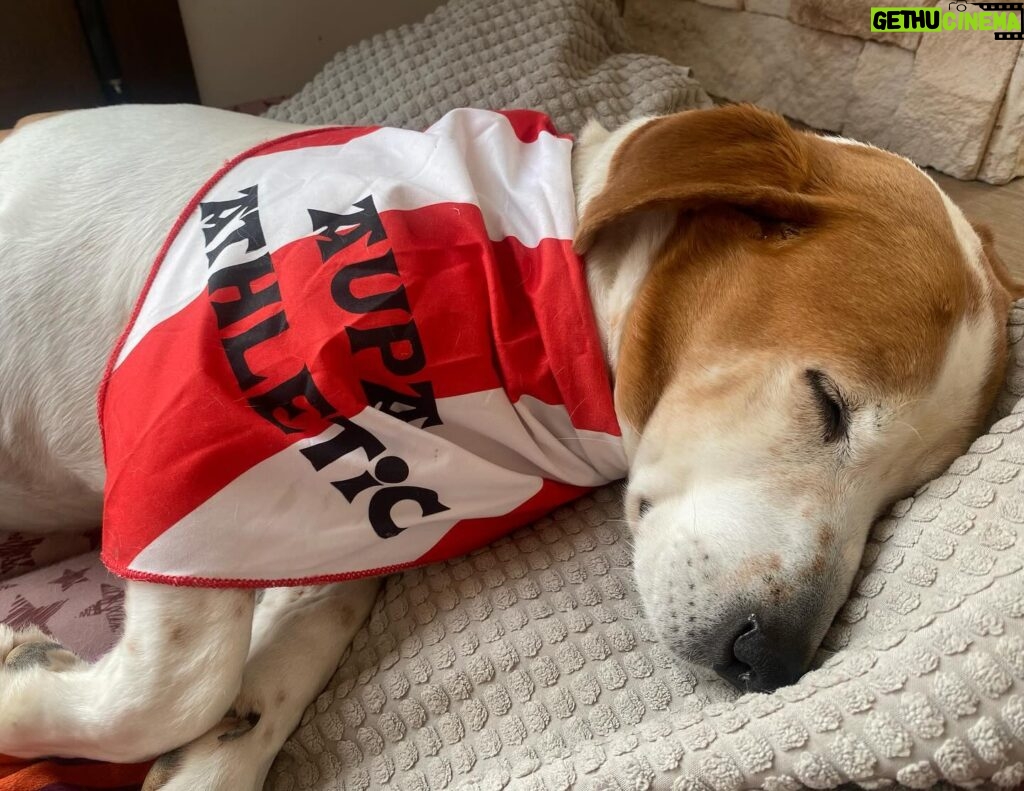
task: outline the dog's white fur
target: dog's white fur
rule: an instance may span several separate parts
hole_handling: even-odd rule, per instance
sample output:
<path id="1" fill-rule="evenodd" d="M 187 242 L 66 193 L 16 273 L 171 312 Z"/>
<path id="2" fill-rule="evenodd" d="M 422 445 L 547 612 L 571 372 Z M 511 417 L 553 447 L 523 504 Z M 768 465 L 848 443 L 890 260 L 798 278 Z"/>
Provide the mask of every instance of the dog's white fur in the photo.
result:
<path id="1" fill-rule="evenodd" d="M 741 602 L 752 612 L 759 602 L 770 602 L 772 588 L 808 574 L 816 553 L 825 548 L 822 567 L 801 598 L 794 599 L 786 616 L 800 621 L 812 654 L 848 592 L 863 551 L 866 529 L 885 507 L 921 481 L 937 475 L 950 458 L 940 437 L 955 411 L 967 419 L 977 404 L 977 389 L 967 382 L 982 380 L 991 364 L 995 322 L 989 317 L 976 324 L 964 320 L 952 335 L 939 376 L 924 397 L 865 405 L 858 409 L 849 430 L 851 452 L 842 463 L 824 449 L 807 444 L 807 431 L 790 419 L 805 396 L 800 384 L 801 367 L 740 353 L 692 376 L 686 392 L 667 393 L 652 417 L 633 460 L 626 513 L 638 521 L 634 558 L 646 612 L 663 638 L 691 660 L 712 665 L 724 662 L 711 638 Z M 722 376 L 745 382 L 710 409 L 689 396 Z M 636 499 L 642 496 L 653 504 L 645 516 L 638 520 Z M 831 526 L 819 545 L 812 537 L 825 524 Z M 685 619 L 669 614 L 688 611 Z"/>
<path id="2" fill-rule="evenodd" d="M 19 130 L 0 149 L 0 528 L 49 532 L 99 524 L 104 474 L 93 399 L 110 349 L 124 326 L 156 252 L 182 206 L 225 159 L 261 141 L 296 130 L 293 125 L 194 107 L 121 107 L 63 115 Z M 275 755 L 370 610 L 379 583 L 367 580 L 317 588 L 270 591 L 257 607 L 253 592 L 178 588 L 127 582 L 126 632 L 114 650 L 95 664 L 85 664 L 55 646 L 24 668 L 17 660 L 46 638 L 35 631 L 18 634 L 0 625 L 0 702 L 0 752 L 21 756 L 61 755 L 130 762 L 176 751 L 156 763 L 149 785 L 166 789 L 259 789 Z M 741 370 L 747 386 L 710 413 L 694 414 L 685 395 L 663 399 L 643 434 L 622 420 L 631 466 L 626 512 L 638 530 L 637 554 L 646 606 L 668 640 L 679 640 L 674 597 L 691 579 L 691 612 L 704 621 L 715 614 L 716 584 L 766 542 L 797 564 L 808 555 L 807 539 L 794 528 L 792 502 L 783 502 L 768 458 L 774 442 L 807 442 L 790 436 L 797 375 L 770 360 L 740 353 L 707 366 L 704 383 Z M 860 413 L 850 435 L 864 462 L 843 471 L 841 485 L 851 493 L 833 502 L 806 502 L 811 517 L 864 524 L 907 483 L 895 467 L 935 472 L 931 444 L 920 437 L 946 419 L 950 402 L 972 409 L 992 358 L 994 318 L 961 323 L 946 351 L 946 363 L 927 397 L 913 403 L 888 403 Z M 673 222 L 672 214 L 654 211 L 631 217 L 616 234 L 606 234 L 588 254 L 588 276 L 596 315 L 612 368 L 618 357 L 625 316 Z M 613 154 L 645 118 L 612 132 L 588 125 L 573 156 L 579 210 L 604 188 Z M 843 537 L 832 598 L 844 596 L 863 547 L 863 530 Z M 974 232 L 951 203 L 951 220 L 973 267 L 981 249 Z M 807 470 L 832 468 L 810 449 L 796 453 Z M 682 571 L 682 559 L 703 556 L 702 569 Z M 761 519 L 759 539 L 749 536 L 751 513 Z M 641 519 L 638 502 L 642 496 L 653 504 Z"/>

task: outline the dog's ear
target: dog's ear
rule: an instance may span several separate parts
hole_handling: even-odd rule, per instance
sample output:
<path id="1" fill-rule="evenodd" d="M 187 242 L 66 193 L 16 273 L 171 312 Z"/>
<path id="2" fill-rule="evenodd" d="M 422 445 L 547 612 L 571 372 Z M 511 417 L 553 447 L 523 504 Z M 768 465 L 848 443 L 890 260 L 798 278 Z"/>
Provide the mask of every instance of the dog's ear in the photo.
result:
<path id="1" fill-rule="evenodd" d="M 983 257 L 986 261 L 994 277 L 997 281 L 1009 295 L 1012 300 L 1024 299 L 1024 284 L 1013 276 L 997 252 L 993 233 L 990 227 L 982 223 L 971 221 L 972 226 L 982 242 Z"/>
<path id="2" fill-rule="evenodd" d="M 782 117 L 745 104 L 712 109 L 689 111 L 652 120 L 632 133 L 620 146 L 613 157 L 606 182 L 600 192 L 584 206 L 574 243 L 577 252 L 585 254 L 601 231 L 636 212 L 649 209 L 664 208 L 686 211 L 717 205 L 733 205 L 761 217 L 801 224 L 812 222 L 822 208 L 819 200 L 803 191 L 810 180 L 809 150 L 801 135 L 790 128 Z"/>

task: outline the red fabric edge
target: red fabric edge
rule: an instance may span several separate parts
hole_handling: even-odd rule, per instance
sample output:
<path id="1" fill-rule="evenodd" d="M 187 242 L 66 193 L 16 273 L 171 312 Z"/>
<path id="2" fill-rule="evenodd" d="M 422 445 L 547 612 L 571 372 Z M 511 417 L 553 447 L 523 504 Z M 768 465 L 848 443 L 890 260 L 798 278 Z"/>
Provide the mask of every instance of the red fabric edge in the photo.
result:
<path id="1" fill-rule="evenodd" d="M 126 579 L 174 586 L 208 588 L 245 588 L 292 587 L 327 584 L 375 576 L 382 576 L 420 566 L 424 566 L 437 561 L 425 561 L 419 558 L 399 564 L 361 571 L 296 578 L 270 579 L 226 579 L 189 576 L 173 576 L 133 570 L 124 565 L 116 565 L 108 562 L 102 551 L 100 557 L 106 567 L 116 576 Z"/>

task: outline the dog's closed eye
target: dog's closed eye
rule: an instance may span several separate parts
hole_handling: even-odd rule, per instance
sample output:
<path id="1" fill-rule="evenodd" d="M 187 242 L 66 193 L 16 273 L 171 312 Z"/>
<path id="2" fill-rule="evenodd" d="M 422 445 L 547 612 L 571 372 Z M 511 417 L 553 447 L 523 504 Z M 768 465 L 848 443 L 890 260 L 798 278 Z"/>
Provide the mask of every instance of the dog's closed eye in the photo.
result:
<path id="1" fill-rule="evenodd" d="M 823 427 L 822 438 L 826 444 L 833 444 L 847 437 L 849 425 L 849 407 L 833 381 L 822 372 L 814 369 L 809 369 L 804 373 L 812 391 L 817 406 L 822 418 Z"/>

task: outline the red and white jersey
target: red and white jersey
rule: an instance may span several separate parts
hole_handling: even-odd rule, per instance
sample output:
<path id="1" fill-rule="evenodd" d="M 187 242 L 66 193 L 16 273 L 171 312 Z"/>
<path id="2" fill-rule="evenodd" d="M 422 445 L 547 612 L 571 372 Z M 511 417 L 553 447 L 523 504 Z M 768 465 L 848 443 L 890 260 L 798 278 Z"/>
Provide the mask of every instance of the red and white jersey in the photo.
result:
<path id="1" fill-rule="evenodd" d="M 161 251 L 129 325 L 113 352 L 98 400 L 107 467 L 102 556 L 110 570 L 127 578 L 201 586 L 260 586 L 316 583 L 381 573 L 452 557 L 477 547 L 626 472 L 626 461 L 581 262 L 570 247 L 576 222 L 571 170 L 571 140 L 559 135 L 545 116 L 526 111 L 454 110 L 424 132 L 385 128 L 325 128 L 301 132 L 260 145 L 227 163 L 187 206 Z"/>

